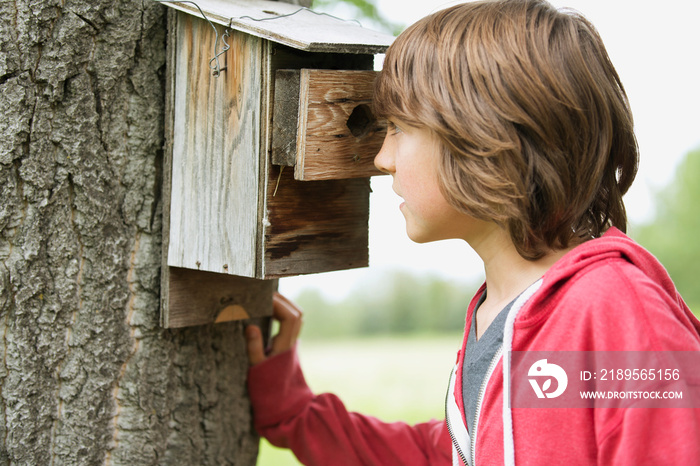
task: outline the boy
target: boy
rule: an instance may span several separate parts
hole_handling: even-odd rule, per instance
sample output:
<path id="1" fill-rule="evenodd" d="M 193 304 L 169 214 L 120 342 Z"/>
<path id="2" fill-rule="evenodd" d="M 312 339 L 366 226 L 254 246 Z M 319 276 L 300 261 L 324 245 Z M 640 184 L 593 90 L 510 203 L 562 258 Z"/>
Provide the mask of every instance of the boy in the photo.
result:
<path id="1" fill-rule="evenodd" d="M 509 403 L 511 351 L 700 351 L 700 326 L 678 294 L 664 269 L 652 256 L 624 235 L 626 216 L 622 197 L 633 181 L 637 166 L 637 146 L 625 91 L 592 24 L 577 14 L 560 12 L 541 0 L 505 0 L 458 5 L 425 18 L 402 33 L 388 51 L 375 91 L 376 110 L 389 121 L 389 131 L 374 164 L 393 176 L 393 188 L 404 200 L 401 207 L 409 237 L 419 243 L 458 237 L 468 242 L 484 262 L 486 280 L 468 307 L 463 346 L 449 384 L 445 421 L 420 424 L 385 423 L 347 411 L 334 395 L 313 396 L 304 381 L 293 349 L 301 324 L 301 312 L 283 297 L 275 297 L 275 314 L 282 324 L 269 352 L 264 352 L 259 328 L 248 327 L 249 385 L 257 429 L 274 444 L 291 448 L 302 463 L 319 465 L 558 464 L 700 464 L 700 415 L 693 408 L 527 409 Z"/>

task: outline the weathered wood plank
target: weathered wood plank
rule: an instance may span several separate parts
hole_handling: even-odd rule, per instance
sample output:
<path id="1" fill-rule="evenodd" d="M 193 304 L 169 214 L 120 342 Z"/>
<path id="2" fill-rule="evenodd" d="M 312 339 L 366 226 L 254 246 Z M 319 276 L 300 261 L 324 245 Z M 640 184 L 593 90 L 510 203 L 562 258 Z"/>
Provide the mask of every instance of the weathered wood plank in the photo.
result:
<path id="1" fill-rule="evenodd" d="M 383 174 L 374 167 L 374 158 L 381 148 L 386 132 L 386 122 L 376 119 L 371 110 L 373 85 L 377 73 L 373 71 L 347 70 L 320 70 L 302 69 L 301 73 L 299 114 L 295 171 L 295 178 L 299 180 L 316 180 L 367 177 Z"/>
<path id="2" fill-rule="evenodd" d="M 260 280 L 217 273 L 199 271 L 182 268 L 170 267 L 168 272 L 169 280 L 165 305 L 169 310 L 168 320 L 163 323 L 165 328 L 173 328 L 200 325 L 267 316 L 272 315 L 272 297 L 276 284 L 274 280 Z"/>
<path id="3" fill-rule="evenodd" d="M 264 253 L 265 259 L 263 271 L 264 278 L 270 278 L 364 267 L 368 265 L 369 179 L 350 179 L 307 182 L 298 181 L 293 178 L 293 170 L 289 168 L 283 169 L 280 177 L 280 167 L 271 165 L 269 169 L 267 192 L 267 209 L 265 222 Z"/>
<path id="4" fill-rule="evenodd" d="M 261 151 L 260 155 L 259 188 L 257 211 L 259 225 L 256 236 L 256 263 L 255 276 L 263 279 L 264 257 L 263 249 L 264 245 L 265 225 L 267 198 L 266 193 L 271 159 L 269 155 L 271 151 L 272 111 L 272 98 L 274 90 L 272 61 L 273 51 L 273 45 L 269 40 L 264 40 L 262 50 L 262 103 L 263 117 L 261 121 L 261 137 L 260 141 Z"/>
<path id="5" fill-rule="evenodd" d="M 363 28 L 355 21 L 346 21 L 326 15 L 320 15 L 298 6 L 277 2 L 261 0 L 234 1 L 228 0 L 197 0 L 197 4 L 211 21 L 262 38 L 299 49 L 313 52 L 370 54 L 383 53 L 393 41 L 393 36 Z M 168 2 L 164 5 L 201 17 L 199 10 L 194 4 L 182 2 Z"/>
<path id="6" fill-rule="evenodd" d="M 231 48 L 220 59 L 226 68 L 218 78 L 212 75 L 209 65 L 215 34 L 209 24 L 188 14 L 179 13 L 175 24 L 174 107 L 171 202 L 170 207 L 170 231 L 167 265 L 253 277 L 256 270 L 256 239 L 259 225 L 258 212 L 260 149 L 262 41 L 255 37 L 234 31 L 228 41 Z"/>
<path id="7" fill-rule="evenodd" d="M 272 128 L 272 142 L 271 151 L 272 163 L 276 165 L 293 166 L 296 162 L 297 128 L 299 106 L 300 70 L 278 70 L 275 74 L 274 97 Z"/>
<path id="8" fill-rule="evenodd" d="M 264 257 L 259 276 L 269 278 L 368 266 L 369 180 L 356 179 L 337 181 L 307 182 L 294 181 L 292 168 L 285 168 L 280 178 L 280 167 L 268 164 L 264 209 L 261 213 L 264 234 L 260 242 L 260 255 Z M 372 70 L 374 58 L 370 55 L 310 53 L 273 43 L 273 52 L 270 56 L 270 75 L 281 69 L 319 68 L 334 69 L 355 69 Z M 271 128 L 267 137 L 271 139 Z M 317 234 L 327 231 L 327 235 Z"/>
<path id="9" fill-rule="evenodd" d="M 278 165 L 293 166 L 296 162 L 296 137 L 298 116 L 300 81 L 300 72 L 301 68 L 326 69 L 344 69 L 369 70 L 373 69 L 374 55 L 341 54 L 337 53 L 311 53 L 292 48 L 279 44 L 268 42 L 270 46 L 270 75 L 274 77 L 274 100 L 269 103 L 274 109 L 272 124 L 273 128 L 271 147 L 272 163 Z"/>

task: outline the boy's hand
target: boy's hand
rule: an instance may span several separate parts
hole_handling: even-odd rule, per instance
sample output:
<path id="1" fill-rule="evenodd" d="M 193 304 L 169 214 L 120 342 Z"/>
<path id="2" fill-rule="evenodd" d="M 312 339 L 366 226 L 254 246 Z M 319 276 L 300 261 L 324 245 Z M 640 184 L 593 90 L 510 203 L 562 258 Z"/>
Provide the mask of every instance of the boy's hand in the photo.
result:
<path id="1" fill-rule="evenodd" d="M 258 326 L 251 325 L 246 328 L 247 351 L 250 364 L 254 365 L 264 361 L 269 357 L 285 352 L 293 347 L 298 337 L 301 328 L 302 320 L 302 313 L 300 309 L 290 301 L 279 293 L 275 292 L 273 298 L 273 317 L 280 322 L 280 326 L 278 334 L 273 337 L 270 348 L 266 352 L 263 346 L 262 332 Z"/>

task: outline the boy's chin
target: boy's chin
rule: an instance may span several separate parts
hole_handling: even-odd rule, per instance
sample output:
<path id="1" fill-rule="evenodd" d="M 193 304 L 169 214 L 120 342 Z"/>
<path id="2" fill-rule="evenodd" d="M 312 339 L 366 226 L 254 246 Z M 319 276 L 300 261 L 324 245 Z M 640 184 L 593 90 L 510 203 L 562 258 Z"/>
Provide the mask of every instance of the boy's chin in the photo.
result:
<path id="1" fill-rule="evenodd" d="M 432 235 L 426 232 L 418 231 L 413 231 L 407 226 L 406 232 L 409 239 L 415 243 L 420 244 L 424 244 L 443 240 L 444 238 L 435 237 L 435 235 Z"/>

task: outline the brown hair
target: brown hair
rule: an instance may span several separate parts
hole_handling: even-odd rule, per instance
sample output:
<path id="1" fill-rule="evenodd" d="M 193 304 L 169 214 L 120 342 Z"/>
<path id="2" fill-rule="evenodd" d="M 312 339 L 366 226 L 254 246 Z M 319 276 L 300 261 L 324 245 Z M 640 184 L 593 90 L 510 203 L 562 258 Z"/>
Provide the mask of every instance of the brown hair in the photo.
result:
<path id="1" fill-rule="evenodd" d="M 508 232 L 520 255 L 528 259 L 540 258 L 548 250 L 568 247 L 600 235 L 611 225 L 626 231 L 626 213 L 622 198 L 636 176 L 638 157 L 631 113 L 624 89 L 594 26 L 577 12 L 559 11 L 543 0 L 503 0 L 463 4 L 440 11 L 419 21 L 400 35 L 386 53 L 384 68 L 375 86 L 375 109 L 380 116 L 397 118 L 412 126 L 426 127 L 437 135 L 443 146 L 439 169 L 441 188 L 447 200 L 457 209 L 479 219 L 494 221 Z"/>

